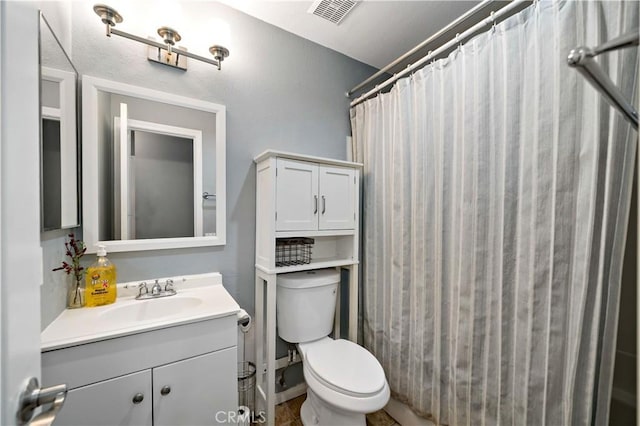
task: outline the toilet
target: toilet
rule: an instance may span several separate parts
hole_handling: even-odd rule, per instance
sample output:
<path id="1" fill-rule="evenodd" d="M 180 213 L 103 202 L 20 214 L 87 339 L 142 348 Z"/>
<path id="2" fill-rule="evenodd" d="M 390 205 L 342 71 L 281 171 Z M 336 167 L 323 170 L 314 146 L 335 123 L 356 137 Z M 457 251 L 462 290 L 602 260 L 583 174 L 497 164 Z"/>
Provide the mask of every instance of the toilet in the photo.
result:
<path id="1" fill-rule="evenodd" d="M 345 425 L 366 425 L 365 414 L 377 411 L 385 406 L 391 394 L 382 367 L 376 358 L 364 348 L 350 341 L 341 339 L 335 340 L 329 337 L 333 327 L 338 287 L 341 275 L 334 268 L 278 275 L 276 301 L 278 333 L 285 342 L 296 343 L 303 362 L 303 373 L 308 387 L 306 399 L 302 406 L 300 416 L 304 425 Z"/>

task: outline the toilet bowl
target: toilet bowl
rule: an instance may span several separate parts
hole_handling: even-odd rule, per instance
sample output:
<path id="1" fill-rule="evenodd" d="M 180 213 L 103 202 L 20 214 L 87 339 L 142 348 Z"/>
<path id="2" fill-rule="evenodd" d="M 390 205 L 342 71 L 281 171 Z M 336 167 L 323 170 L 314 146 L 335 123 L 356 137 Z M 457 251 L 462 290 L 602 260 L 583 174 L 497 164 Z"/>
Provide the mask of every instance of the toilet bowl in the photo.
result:
<path id="1" fill-rule="evenodd" d="M 297 344 L 303 360 L 303 372 L 308 387 L 307 398 L 301 412 L 301 419 L 305 425 L 362 425 L 366 423 L 365 414 L 376 411 L 384 407 L 389 400 L 390 392 L 382 367 L 374 356 L 364 348 L 347 340 L 334 340 L 326 337 L 317 341 Z"/>
<path id="2" fill-rule="evenodd" d="M 335 426 L 366 425 L 365 414 L 376 411 L 384 407 L 389 400 L 390 392 L 382 367 L 376 358 L 368 351 L 355 343 L 341 339 L 335 340 L 328 337 L 333 327 L 337 289 L 340 279 L 339 273 L 332 269 L 278 275 L 277 283 L 277 316 L 278 332 L 281 338 L 291 343 L 296 343 L 302 357 L 304 377 L 308 387 L 307 398 L 301 407 L 301 419 L 304 425 Z"/>

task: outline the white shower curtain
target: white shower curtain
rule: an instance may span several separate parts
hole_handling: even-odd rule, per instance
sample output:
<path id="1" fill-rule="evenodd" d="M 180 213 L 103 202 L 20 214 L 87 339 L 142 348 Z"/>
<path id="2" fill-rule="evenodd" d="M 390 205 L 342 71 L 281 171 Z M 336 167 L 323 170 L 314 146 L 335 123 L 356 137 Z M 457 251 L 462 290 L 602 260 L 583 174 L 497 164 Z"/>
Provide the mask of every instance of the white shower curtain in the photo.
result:
<path id="1" fill-rule="evenodd" d="M 580 45 L 595 46 L 632 29 L 638 23 L 638 2 L 540 2 L 460 47 L 455 53 L 398 82 L 392 90 L 354 107 L 351 112 L 355 160 L 364 163 L 363 230 L 363 316 L 364 344 L 382 363 L 394 396 L 441 425 L 536 425 L 607 424 L 611 389 L 621 266 L 628 215 L 637 134 L 576 71 L 566 65 L 567 52 Z M 636 92 L 637 48 L 605 54 L 598 61 L 629 98 Z"/>

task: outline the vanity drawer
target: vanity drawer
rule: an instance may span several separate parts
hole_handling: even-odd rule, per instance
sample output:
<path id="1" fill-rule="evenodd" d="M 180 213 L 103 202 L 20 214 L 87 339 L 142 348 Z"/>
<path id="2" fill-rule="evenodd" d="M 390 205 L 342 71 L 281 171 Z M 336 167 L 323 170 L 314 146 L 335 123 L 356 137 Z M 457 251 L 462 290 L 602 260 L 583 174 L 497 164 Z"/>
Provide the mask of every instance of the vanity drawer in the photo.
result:
<path id="1" fill-rule="evenodd" d="M 230 316 L 181 325 L 55 350 L 42 352 L 42 377 L 43 387 L 64 382 L 71 389 L 162 365 L 226 348 L 237 346 L 236 315 Z"/>

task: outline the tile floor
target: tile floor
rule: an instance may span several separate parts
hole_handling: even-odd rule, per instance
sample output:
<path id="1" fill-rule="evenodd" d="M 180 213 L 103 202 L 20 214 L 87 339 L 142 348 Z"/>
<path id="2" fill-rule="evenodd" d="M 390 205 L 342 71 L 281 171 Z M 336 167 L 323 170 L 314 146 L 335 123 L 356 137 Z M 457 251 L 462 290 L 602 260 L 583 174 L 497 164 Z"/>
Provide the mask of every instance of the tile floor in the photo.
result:
<path id="1" fill-rule="evenodd" d="M 285 402 L 276 406 L 275 415 L 275 422 L 276 426 L 302 426 L 302 423 L 300 419 L 300 408 L 306 397 L 306 394 Z M 395 420 L 382 410 L 367 415 L 367 426 L 400 426 Z"/>

